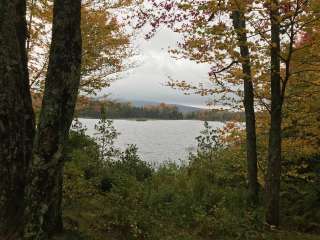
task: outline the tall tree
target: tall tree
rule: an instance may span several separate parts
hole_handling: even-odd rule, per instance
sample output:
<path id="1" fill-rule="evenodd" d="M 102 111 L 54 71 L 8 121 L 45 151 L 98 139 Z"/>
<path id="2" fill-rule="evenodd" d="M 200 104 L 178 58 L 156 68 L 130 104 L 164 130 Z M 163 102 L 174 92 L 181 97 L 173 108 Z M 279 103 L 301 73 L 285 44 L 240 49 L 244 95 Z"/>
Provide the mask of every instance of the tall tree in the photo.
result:
<path id="1" fill-rule="evenodd" d="M 308 61 L 298 56 L 304 51 L 311 51 L 319 46 L 318 41 L 311 41 L 306 44 L 301 44 L 299 37 L 305 35 L 315 26 L 319 25 L 320 19 L 318 1 L 308 0 L 296 0 L 298 1 L 285 0 L 281 1 L 277 0 L 270 0 L 265 6 L 269 13 L 269 19 L 271 27 L 270 44 L 270 54 L 271 60 L 270 65 L 271 99 L 271 107 L 270 111 L 271 117 L 269 136 L 268 163 L 266 183 L 266 222 L 271 225 L 275 226 L 279 226 L 280 220 L 280 190 L 281 174 L 282 142 L 282 130 L 283 106 L 285 102 L 287 85 L 296 75 L 311 72 L 318 71 L 314 67 L 313 59 L 311 57 Z"/>
<path id="2" fill-rule="evenodd" d="M 64 163 L 63 152 L 64 154 L 64 146 L 69 134 L 69 129 L 72 122 L 80 81 L 82 48 L 81 27 L 81 0 L 55 0 L 53 10 L 53 21 L 52 40 L 43 100 L 39 122 L 38 131 L 35 142 L 34 175 L 31 198 L 33 203 L 32 216 L 29 226 L 28 232 L 30 239 L 44 239 L 62 230 L 62 214 L 61 210 L 62 190 L 62 179 Z"/>
<path id="3" fill-rule="evenodd" d="M 281 133 L 282 111 L 281 79 L 280 68 L 281 59 L 280 58 L 281 54 L 280 37 L 280 5 L 278 0 L 272 0 L 270 8 L 271 32 L 271 118 L 269 138 L 268 163 L 266 186 L 266 220 L 269 225 L 279 226 L 279 209 L 280 185 L 281 163 Z"/>
<path id="4" fill-rule="evenodd" d="M 183 40 L 172 53 L 182 57 L 202 63 L 207 63 L 213 65 L 212 69 L 209 73 L 214 84 L 211 88 L 202 83 L 197 86 L 183 81 L 170 81 L 170 86 L 176 87 L 180 89 L 203 95 L 211 94 L 224 105 L 238 103 L 237 99 L 230 98 L 230 96 L 245 97 L 246 93 L 239 91 L 239 79 L 248 78 L 243 70 L 248 71 L 250 65 L 252 74 L 251 80 L 254 84 L 254 96 L 259 102 L 259 108 L 270 113 L 271 118 L 269 140 L 268 170 L 266 181 L 267 211 L 266 220 L 269 224 L 277 226 L 279 222 L 279 207 L 281 156 L 281 134 L 282 106 L 285 101 L 287 84 L 292 77 L 298 73 L 292 67 L 292 58 L 303 49 L 311 47 L 315 42 L 310 43 L 306 46 L 300 46 L 296 44 L 299 35 L 319 22 L 318 0 L 251 0 L 247 1 L 225 0 L 184 0 L 180 2 L 168 1 L 160 1 L 148 0 L 152 4 L 142 7 L 138 14 L 141 20 L 139 27 L 149 21 L 152 29 L 147 37 L 151 37 L 162 23 L 183 35 Z M 241 20 L 241 13 L 232 6 L 248 5 L 248 9 L 244 16 L 245 22 L 234 21 L 231 25 L 227 19 L 231 12 L 234 20 Z M 250 64 L 246 64 L 246 52 L 245 45 L 249 47 Z M 238 37 L 244 37 L 247 32 L 247 44 L 242 44 Z M 248 25 L 243 31 L 236 31 L 244 23 Z M 238 63 L 242 64 L 241 70 Z M 310 71 L 310 67 L 304 70 Z M 240 53 L 237 51 L 240 46 Z"/>
<path id="5" fill-rule="evenodd" d="M 246 3 L 243 4 L 236 0 L 234 4 L 235 9 L 232 13 L 233 26 L 236 32 L 238 40 L 238 44 L 240 51 L 244 85 L 244 107 L 245 111 L 246 133 L 247 170 L 249 187 L 248 185 L 249 201 L 253 204 L 257 203 L 258 198 L 258 191 L 259 189 L 257 167 L 257 155 L 256 132 L 256 125 L 254 103 L 254 94 L 250 54 L 247 32 L 246 20 L 245 13 Z"/>
<path id="6" fill-rule="evenodd" d="M 31 161 L 34 130 L 34 120 L 30 94 L 29 89 L 29 84 L 25 46 L 26 40 L 26 23 L 25 19 L 26 9 L 26 2 L 22 0 L 9 1 L 7 0 L 1 0 L 0 3 L 0 104 L 0 204 L 0 239 L 22 239 L 23 235 L 25 219 L 25 209 L 26 205 L 25 196 L 26 188 Z"/>
<path id="7" fill-rule="evenodd" d="M 81 24 L 83 47 L 80 89 L 82 93 L 89 94 L 94 94 L 98 91 L 106 87 L 110 86 L 111 82 L 119 77 L 119 73 L 125 71 L 134 64 L 128 59 L 134 54 L 130 43 L 130 34 L 124 31 L 124 25 L 117 18 L 115 12 L 129 4 L 129 1 L 118 0 L 116 1 L 86 0 L 82 2 Z M 33 92 L 43 92 L 45 75 L 49 57 L 49 51 L 51 40 L 50 36 L 52 23 L 52 0 L 33 1 L 29 0 L 28 23 L 30 33 L 28 53 L 30 58 L 29 63 L 30 79 Z"/>
<path id="8" fill-rule="evenodd" d="M 152 36 L 155 31 L 161 24 L 165 24 L 183 35 L 184 39 L 177 49 L 170 52 L 197 62 L 211 64 L 210 79 L 213 83 L 213 87 L 196 86 L 189 84 L 184 81 L 170 81 L 168 85 L 192 92 L 202 95 L 214 95 L 215 98 L 222 101 L 218 103 L 233 105 L 236 101 L 236 107 L 241 106 L 240 101 L 243 101 L 243 106 L 245 110 L 246 130 L 246 146 L 248 173 L 248 198 L 251 203 L 255 203 L 258 198 L 258 184 L 256 134 L 254 100 L 254 93 L 252 63 L 250 48 L 251 41 L 249 41 L 247 34 L 249 30 L 247 26 L 246 13 L 253 6 L 247 1 L 242 1 L 236 0 L 226 1 L 222 0 L 218 1 L 190 1 L 188 0 L 177 3 L 170 1 L 156 1 L 150 0 L 152 8 L 140 11 L 139 17 L 145 22 L 150 22 L 153 29 L 148 37 Z M 241 80 L 243 80 L 243 91 L 239 91 L 239 85 L 242 84 Z M 231 23 L 228 19 L 230 15 L 232 19 Z"/>

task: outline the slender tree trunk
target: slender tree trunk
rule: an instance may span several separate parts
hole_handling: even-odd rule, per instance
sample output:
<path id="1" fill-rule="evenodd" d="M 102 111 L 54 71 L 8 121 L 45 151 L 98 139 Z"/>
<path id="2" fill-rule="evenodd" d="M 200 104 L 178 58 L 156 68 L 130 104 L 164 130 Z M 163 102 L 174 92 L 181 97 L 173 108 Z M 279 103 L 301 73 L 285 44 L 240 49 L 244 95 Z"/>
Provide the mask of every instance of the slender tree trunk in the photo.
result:
<path id="1" fill-rule="evenodd" d="M 269 135 L 268 165 L 266 184 L 266 222 L 271 225 L 275 226 L 279 226 L 279 209 L 280 187 L 281 165 L 281 132 L 282 110 L 281 82 L 280 67 L 280 38 L 279 7 L 279 0 L 273 0 L 272 3 L 270 12 L 271 24 L 271 40 L 272 38 L 271 47 L 271 125 Z"/>
<path id="2" fill-rule="evenodd" d="M 29 88 L 26 52 L 25 50 L 26 32 L 26 23 L 25 19 L 26 7 L 26 2 L 22 0 L 0 0 L 0 239 L 22 239 L 23 235 L 25 220 L 25 209 L 26 207 L 25 194 L 29 170 L 31 161 L 34 132 L 34 119 Z"/>
<path id="3" fill-rule="evenodd" d="M 247 37 L 246 30 L 246 22 L 244 12 L 245 11 L 240 9 L 233 11 L 232 16 L 234 29 L 236 30 L 239 44 L 240 52 L 242 60 L 242 66 L 244 85 L 244 106 L 245 110 L 246 130 L 246 141 L 247 161 L 248 183 L 249 197 L 248 195 L 249 202 L 253 205 L 257 203 L 258 199 L 258 194 L 259 186 L 257 178 L 257 158 L 256 135 L 255 113 L 254 106 L 254 95 L 252 79 L 252 75 L 250 58 L 250 54 Z"/>
<path id="4" fill-rule="evenodd" d="M 29 233 L 30 239 L 45 239 L 56 233 L 62 231 L 62 216 L 61 212 L 62 190 L 62 175 L 64 164 L 64 157 L 63 159 L 65 141 L 68 137 L 70 126 L 72 122 L 80 82 L 81 54 L 82 49 L 80 24 L 81 20 L 81 0 L 55 0 L 53 12 L 53 30 L 48 69 L 45 85 L 45 89 L 35 146 L 34 175 L 32 201 L 34 202 L 37 209 L 32 216 L 32 220 L 29 225 Z"/>

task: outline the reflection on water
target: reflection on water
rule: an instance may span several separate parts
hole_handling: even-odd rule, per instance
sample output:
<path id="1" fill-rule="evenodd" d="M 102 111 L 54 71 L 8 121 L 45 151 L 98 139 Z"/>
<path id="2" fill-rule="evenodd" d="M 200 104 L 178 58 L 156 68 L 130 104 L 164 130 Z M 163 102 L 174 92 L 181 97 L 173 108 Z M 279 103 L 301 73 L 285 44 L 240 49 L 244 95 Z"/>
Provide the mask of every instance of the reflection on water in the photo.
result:
<path id="1" fill-rule="evenodd" d="M 123 149 L 129 144 L 134 144 L 138 147 L 140 156 L 144 160 L 156 165 L 168 161 L 174 161 L 179 162 L 179 159 L 186 160 L 189 152 L 195 151 L 197 143 L 195 139 L 203 128 L 203 122 L 195 120 L 153 120 L 145 121 L 123 120 L 114 120 L 114 126 L 116 127 L 117 131 L 121 133 L 116 142 L 117 146 Z M 95 132 L 94 125 L 99 120 L 95 119 L 79 119 L 88 129 L 87 134 L 93 136 Z M 223 127 L 223 123 L 219 122 L 210 122 L 210 125 L 218 128 Z"/>

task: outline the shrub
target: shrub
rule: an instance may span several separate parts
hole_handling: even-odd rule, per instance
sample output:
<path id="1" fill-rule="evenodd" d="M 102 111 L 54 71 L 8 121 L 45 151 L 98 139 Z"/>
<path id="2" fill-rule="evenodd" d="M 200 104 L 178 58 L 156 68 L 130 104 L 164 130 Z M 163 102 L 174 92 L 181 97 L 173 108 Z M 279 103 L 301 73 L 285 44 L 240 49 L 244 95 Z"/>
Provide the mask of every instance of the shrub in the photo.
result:
<path id="1" fill-rule="evenodd" d="M 101 142 L 86 136 L 80 131 L 71 133 L 67 155 L 69 160 L 66 165 L 64 191 L 64 210 L 65 224 L 68 229 L 79 232 L 90 239 L 99 240 L 107 239 L 116 240 L 203 240 L 211 239 L 220 240 L 248 240 L 283 239 L 280 234 L 276 239 L 275 234 L 265 232 L 264 227 L 264 211 L 263 206 L 258 206 L 254 209 L 248 208 L 246 200 L 246 167 L 243 146 L 225 146 L 220 143 L 218 134 L 211 129 L 209 125 L 205 125 L 205 129 L 198 138 L 198 151 L 190 156 L 190 163 L 183 165 L 169 163 L 161 165 L 158 169 L 154 169 L 148 164 L 140 159 L 135 146 L 130 146 L 124 151 L 109 151 L 105 148 L 114 148 L 114 141 L 110 141 L 102 148 Z M 284 220 L 297 229 L 308 230 L 312 227 L 318 227 L 318 208 L 319 194 L 316 176 L 306 181 L 289 178 L 286 180 L 282 190 Z M 99 135 L 114 138 L 115 134 Z M 112 153 L 111 155 L 101 154 L 101 151 Z M 113 127 L 107 124 L 107 128 Z"/>

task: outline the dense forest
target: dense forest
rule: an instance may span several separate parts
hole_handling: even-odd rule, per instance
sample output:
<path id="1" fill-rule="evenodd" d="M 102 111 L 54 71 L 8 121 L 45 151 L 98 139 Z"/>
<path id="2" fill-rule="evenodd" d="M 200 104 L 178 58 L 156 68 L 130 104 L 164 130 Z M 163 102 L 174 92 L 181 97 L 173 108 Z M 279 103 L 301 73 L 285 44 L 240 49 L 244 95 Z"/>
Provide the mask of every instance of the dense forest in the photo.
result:
<path id="1" fill-rule="evenodd" d="M 81 107 L 78 112 L 78 117 L 97 118 L 101 118 L 101 107 L 109 119 L 169 119 L 176 120 L 183 119 L 183 114 L 178 111 L 177 107 L 173 105 L 169 105 L 162 103 L 158 105 L 147 105 L 142 107 L 138 107 L 134 106 L 130 103 L 119 102 L 111 101 L 94 101 L 90 100 L 86 105 Z"/>
<path id="2" fill-rule="evenodd" d="M 320 106 L 319 102 L 320 82 L 320 0 L 180 0 L 109 1 L 97 0 L 0 0 L 0 240 L 47 240 L 51 239 L 114 240 L 205 240 L 209 239 L 226 240 L 320 240 Z M 222 129 L 214 129 L 206 122 L 197 139 L 197 151 L 190 154 L 187 163 L 165 163 L 156 167 L 140 159 L 136 145 L 130 145 L 125 149 L 120 149 L 114 144 L 119 134 L 109 117 L 132 112 L 171 119 L 182 117 L 175 107 L 164 104 L 137 109 L 129 104 L 100 107 L 93 112 L 100 112 L 95 137 L 86 136 L 86 128 L 76 118 L 82 95 L 92 96 L 117 80 L 118 74 L 132 67 L 130 59 L 135 54 L 133 40 L 136 31 L 141 30 L 147 39 L 152 39 L 163 26 L 180 35 L 179 44 L 168 51 L 173 57 L 211 66 L 207 79 L 210 84 L 190 82 L 169 77 L 166 86 L 186 93 L 211 97 L 216 104 L 243 114 L 245 127 L 240 129 L 230 122 Z M 208 120 L 211 113 L 201 112 L 194 117 Z M 135 30 L 128 32 L 128 25 Z"/>
<path id="3" fill-rule="evenodd" d="M 243 121 L 244 117 L 242 112 L 233 112 L 225 110 L 200 110 L 193 112 L 180 112 L 177 106 L 163 103 L 161 103 L 158 105 L 147 105 L 140 107 L 135 106 L 129 102 L 103 101 L 82 98 L 82 102 L 78 104 L 77 113 L 76 113 L 78 117 L 91 118 L 101 118 L 101 108 L 105 113 L 107 118 L 112 119 L 155 119 L 178 120 L 186 119 L 187 120 L 219 121 Z"/>
<path id="4" fill-rule="evenodd" d="M 184 119 L 195 119 L 205 121 L 222 121 L 220 122 L 230 121 L 243 122 L 244 120 L 244 114 L 243 112 L 239 112 L 227 110 L 201 110 L 201 111 L 185 113 L 184 115 Z"/>

